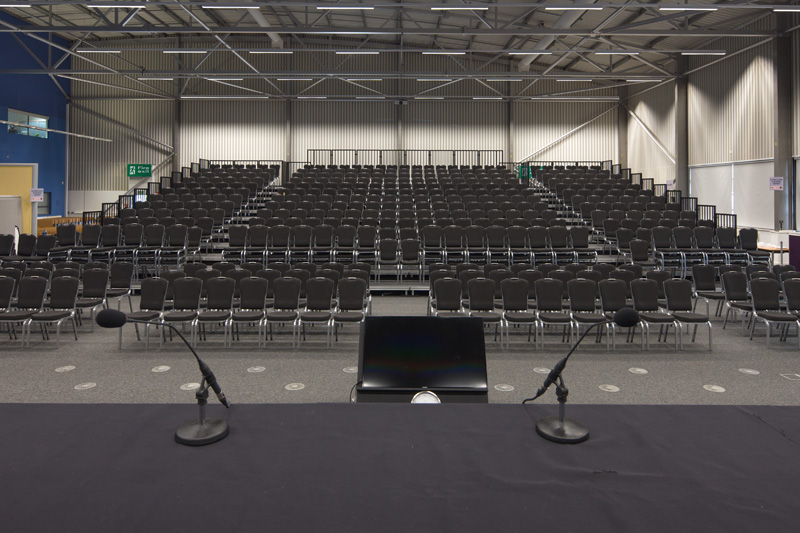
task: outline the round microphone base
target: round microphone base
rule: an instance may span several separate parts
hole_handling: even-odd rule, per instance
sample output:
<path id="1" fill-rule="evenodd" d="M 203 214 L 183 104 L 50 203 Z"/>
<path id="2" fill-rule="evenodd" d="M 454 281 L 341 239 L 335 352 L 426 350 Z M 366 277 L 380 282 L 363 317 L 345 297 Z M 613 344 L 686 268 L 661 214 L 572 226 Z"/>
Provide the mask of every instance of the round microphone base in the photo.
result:
<path id="1" fill-rule="evenodd" d="M 556 443 L 573 444 L 583 442 L 589 438 L 589 432 L 588 428 L 579 422 L 569 418 L 565 418 L 563 422 L 556 416 L 550 416 L 538 420 L 536 426 L 536 432 L 545 439 Z"/>
<path id="2" fill-rule="evenodd" d="M 229 428 L 226 420 L 219 419 L 206 419 L 202 425 L 199 421 L 188 422 L 176 430 L 175 439 L 178 443 L 190 446 L 200 446 L 214 443 L 223 439 L 229 434 Z"/>

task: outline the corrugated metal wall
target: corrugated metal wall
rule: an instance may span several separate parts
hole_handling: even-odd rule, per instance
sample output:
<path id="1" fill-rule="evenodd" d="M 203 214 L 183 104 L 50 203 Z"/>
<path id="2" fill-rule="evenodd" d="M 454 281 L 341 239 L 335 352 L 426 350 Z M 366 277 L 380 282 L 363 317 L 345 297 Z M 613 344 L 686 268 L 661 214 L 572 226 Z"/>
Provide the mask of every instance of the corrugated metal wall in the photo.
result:
<path id="1" fill-rule="evenodd" d="M 544 102 L 520 102 L 512 105 L 513 127 L 511 133 L 513 159 L 522 160 L 534 154 L 534 160 L 557 161 L 588 160 L 595 161 L 616 160 L 618 152 L 617 103 Z M 577 127 L 601 115 L 602 116 L 557 143 L 542 151 L 547 146 Z"/>
<path id="2" fill-rule="evenodd" d="M 675 152 L 675 82 L 669 82 L 637 95 L 630 97 L 627 102 L 628 107 L 645 125 L 674 158 Z M 641 125 L 628 114 L 628 153 L 630 167 L 635 172 L 641 172 L 645 178 L 653 178 L 657 184 L 671 182 L 675 177 L 675 166 Z"/>
<path id="3" fill-rule="evenodd" d="M 126 164 L 133 163 L 158 165 L 172 154 L 172 118 L 175 112 L 176 101 L 105 101 L 79 101 L 71 105 L 70 130 L 76 133 L 111 139 L 111 143 L 73 137 L 70 142 L 70 190 L 127 190 L 131 184 L 126 174 Z M 168 176 L 172 165 L 167 164 L 160 172 Z M 131 129 L 141 134 L 134 134 Z"/>
<path id="4" fill-rule="evenodd" d="M 179 154 L 181 166 L 189 166 L 200 159 L 239 159 L 246 160 L 287 159 L 286 130 L 286 103 L 277 101 L 246 100 L 242 101 L 218 100 L 182 100 L 181 105 Z"/>
<path id="5" fill-rule="evenodd" d="M 792 42 L 792 75 L 793 95 L 792 99 L 793 125 L 793 154 L 796 158 L 800 156 L 800 32 L 795 31 L 791 34 Z M 795 25 L 800 17 L 794 16 L 793 21 Z"/>
<path id="6" fill-rule="evenodd" d="M 772 54 L 773 43 L 769 42 L 689 75 L 688 95 L 689 165 L 695 165 L 773 158 L 774 119 L 773 115 L 774 85 Z M 754 25 L 752 29 L 771 29 L 771 20 L 767 19 Z M 727 42 L 719 48 L 727 48 Z"/>
<path id="7" fill-rule="evenodd" d="M 468 102 L 410 101 L 407 106 L 402 106 L 404 115 L 403 120 L 404 135 L 403 146 L 408 149 L 433 149 L 444 150 L 451 149 L 474 150 L 502 150 L 508 158 L 508 104 L 504 102 Z"/>

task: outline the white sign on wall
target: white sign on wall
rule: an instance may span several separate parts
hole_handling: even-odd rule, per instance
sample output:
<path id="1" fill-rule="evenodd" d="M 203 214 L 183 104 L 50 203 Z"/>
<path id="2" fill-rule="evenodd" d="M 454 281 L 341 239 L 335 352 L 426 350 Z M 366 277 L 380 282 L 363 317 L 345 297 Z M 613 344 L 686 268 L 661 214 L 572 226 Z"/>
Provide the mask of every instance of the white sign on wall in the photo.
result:
<path id="1" fill-rule="evenodd" d="M 44 201 L 44 188 L 32 188 L 30 191 L 30 202 L 40 202 Z"/>
<path id="2" fill-rule="evenodd" d="M 771 191 L 784 191 L 784 177 L 769 177 L 769 187 Z"/>

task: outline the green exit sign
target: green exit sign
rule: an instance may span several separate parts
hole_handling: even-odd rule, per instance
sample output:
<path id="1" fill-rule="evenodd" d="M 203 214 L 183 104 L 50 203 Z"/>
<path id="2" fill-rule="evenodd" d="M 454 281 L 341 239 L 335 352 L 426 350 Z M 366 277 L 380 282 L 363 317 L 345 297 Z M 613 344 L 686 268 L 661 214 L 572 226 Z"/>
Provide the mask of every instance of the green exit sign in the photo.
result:
<path id="1" fill-rule="evenodd" d="M 151 177 L 152 173 L 152 164 L 127 164 L 127 177 Z"/>

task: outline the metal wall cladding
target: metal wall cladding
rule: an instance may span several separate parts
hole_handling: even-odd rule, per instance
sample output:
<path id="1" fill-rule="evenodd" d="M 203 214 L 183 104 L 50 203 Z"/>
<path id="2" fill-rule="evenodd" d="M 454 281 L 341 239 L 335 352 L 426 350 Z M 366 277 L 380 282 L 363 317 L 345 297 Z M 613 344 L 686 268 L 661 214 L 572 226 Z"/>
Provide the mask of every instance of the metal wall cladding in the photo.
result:
<path id="1" fill-rule="evenodd" d="M 401 106 L 403 110 L 403 147 L 407 149 L 424 149 L 447 150 L 451 149 L 472 150 L 503 150 L 504 157 L 509 158 L 508 108 L 509 104 L 505 102 L 473 102 L 410 101 L 407 106 Z"/>
<path id="2" fill-rule="evenodd" d="M 796 157 L 800 156 L 800 34 L 797 32 L 792 32 L 791 36 L 792 42 L 791 46 L 792 48 L 791 54 L 792 60 L 792 82 L 793 92 L 792 96 L 793 130 L 793 155 Z M 792 17 L 795 24 L 800 17 Z"/>
<path id="3" fill-rule="evenodd" d="M 73 78 L 71 98 L 94 97 L 127 98 L 170 98 L 176 94 L 178 83 L 173 81 L 161 81 L 141 80 L 137 78 L 158 76 L 157 72 L 175 68 L 175 58 L 157 51 L 141 50 L 129 50 L 120 46 L 121 54 L 86 54 L 85 56 L 73 55 L 72 64 L 73 70 L 96 71 L 98 74 L 82 75 Z M 133 68 L 141 72 L 138 76 L 129 75 L 122 78 L 112 75 L 114 70 L 129 70 Z M 136 44 L 140 47 L 147 48 L 161 47 L 159 44 Z M 101 41 L 100 47 L 111 46 Z"/>
<path id="4" fill-rule="evenodd" d="M 232 101 L 228 100 L 182 100 L 180 112 L 180 137 L 179 144 L 180 164 L 183 168 L 200 159 L 235 159 L 248 160 L 287 159 L 286 130 L 286 102 L 255 100 Z"/>
<path id="5" fill-rule="evenodd" d="M 291 137 L 291 161 L 307 161 L 308 149 L 393 149 L 398 147 L 398 134 L 395 104 L 391 102 L 292 101 L 290 105 Z"/>
<path id="6" fill-rule="evenodd" d="M 628 108 L 640 119 L 674 158 L 675 154 L 675 82 L 669 82 L 632 96 L 627 101 Z M 657 184 L 671 182 L 675 176 L 675 166 L 637 121 L 627 113 L 628 125 L 628 145 L 629 163 L 634 172 L 641 172 L 644 178 L 653 178 Z"/>
<path id="7" fill-rule="evenodd" d="M 617 103 L 565 102 L 541 101 L 543 102 L 518 102 L 512 106 L 513 126 L 511 133 L 512 159 L 519 161 L 531 157 L 536 160 L 568 161 L 579 160 L 601 161 L 618 159 Z M 553 143 L 571 131 L 593 119 L 597 119 L 554 144 Z"/>
<path id="8" fill-rule="evenodd" d="M 70 106 L 70 130 L 76 133 L 111 139 L 111 143 L 72 136 L 70 143 L 70 190 L 127 190 L 131 184 L 126 174 L 126 165 L 132 163 L 153 165 L 155 175 L 169 175 L 171 165 L 173 116 L 175 112 L 176 101 L 78 101 Z"/>
<path id="9" fill-rule="evenodd" d="M 774 120 L 774 78 L 772 57 L 774 45 L 772 41 L 690 74 L 689 78 L 688 101 L 689 164 L 694 165 L 764 159 L 773 158 Z"/>

